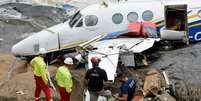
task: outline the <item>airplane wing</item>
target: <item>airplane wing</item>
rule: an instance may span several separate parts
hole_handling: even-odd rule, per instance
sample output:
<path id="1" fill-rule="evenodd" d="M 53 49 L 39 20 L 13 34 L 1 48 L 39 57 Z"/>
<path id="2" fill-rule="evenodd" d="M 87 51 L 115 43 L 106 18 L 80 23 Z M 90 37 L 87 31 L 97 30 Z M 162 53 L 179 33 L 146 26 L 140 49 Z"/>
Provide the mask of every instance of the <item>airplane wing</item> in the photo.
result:
<path id="1" fill-rule="evenodd" d="M 155 41 L 157 41 L 160 39 L 150 38 L 117 38 L 119 39 L 115 39 L 105 40 L 90 44 L 94 47 L 98 49 L 89 52 L 88 59 L 88 67 L 91 68 L 92 68 L 92 65 L 90 61 L 91 57 L 96 56 L 100 58 L 101 58 L 101 62 L 100 62 L 99 66 L 106 71 L 108 78 L 108 80 L 114 81 L 117 68 L 119 56 L 120 51 L 121 52 L 131 51 L 134 53 L 140 53 L 150 48 L 154 45 Z"/>
<path id="2" fill-rule="evenodd" d="M 106 49 L 110 49 L 110 48 L 112 49 L 115 48 L 113 49 L 117 48 L 122 50 L 120 51 L 127 51 L 127 50 L 131 51 L 135 53 L 140 53 L 150 48 L 154 45 L 155 42 L 161 40 L 158 38 L 118 38 L 116 39 L 112 39 L 100 41 L 93 43 L 89 44 L 92 46 L 98 49 L 94 51 L 98 52 L 102 52 Z"/>

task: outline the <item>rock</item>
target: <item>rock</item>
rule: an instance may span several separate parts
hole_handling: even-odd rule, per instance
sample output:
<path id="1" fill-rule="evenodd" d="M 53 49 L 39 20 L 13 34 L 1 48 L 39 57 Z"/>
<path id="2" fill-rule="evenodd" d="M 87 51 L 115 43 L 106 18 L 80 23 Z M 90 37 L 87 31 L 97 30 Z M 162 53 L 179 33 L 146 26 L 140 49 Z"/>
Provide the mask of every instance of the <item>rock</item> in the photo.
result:
<path id="1" fill-rule="evenodd" d="M 145 78 L 144 87 L 143 88 L 145 96 L 152 95 L 152 93 L 157 94 L 161 89 L 161 78 L 162 78 L 160 74 L 156 69 L 153 69 L 148 72 L 146 77 Z"/>

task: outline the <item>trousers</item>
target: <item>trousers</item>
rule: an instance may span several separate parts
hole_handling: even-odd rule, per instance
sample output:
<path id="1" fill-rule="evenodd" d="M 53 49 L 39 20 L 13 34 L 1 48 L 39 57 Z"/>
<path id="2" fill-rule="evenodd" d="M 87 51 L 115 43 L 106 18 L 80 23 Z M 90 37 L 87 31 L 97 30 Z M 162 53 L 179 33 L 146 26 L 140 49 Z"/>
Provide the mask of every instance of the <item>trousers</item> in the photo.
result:
<path id="1" fill-rule="evenodd" d="M 42 77 L 36 76 L 34 76 L 36 83 L 35 96 L 35 101 L 40 101 L 40 95 L 41 91 L 43 91 L 45 95 L 46 99 L 46 101 L 52 101 L 51 92 L 51 91 L 48 85 L 46 85 L 42 79 Z"/>
<path id="2" fill-rule="evenodd" d="M 70 93 L 68 93 L 64 87 L 59 87 L 58 85 L 58 89 L 60 94 L 60 101 L 70 101 Z"/>

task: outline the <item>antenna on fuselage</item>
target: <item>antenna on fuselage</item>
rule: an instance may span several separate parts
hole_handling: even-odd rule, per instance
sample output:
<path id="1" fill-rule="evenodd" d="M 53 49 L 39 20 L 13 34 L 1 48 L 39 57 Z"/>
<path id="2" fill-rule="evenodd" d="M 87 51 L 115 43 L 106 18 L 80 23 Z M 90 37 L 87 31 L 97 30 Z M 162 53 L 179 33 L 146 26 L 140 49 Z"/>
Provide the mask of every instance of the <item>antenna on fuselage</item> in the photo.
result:
<path id="1" fill-rule="evenodd" d="M 108 7 L 108 2 L 106 0 L 102 0 L 101 6 L 102 5 L 106 7 Z"/>

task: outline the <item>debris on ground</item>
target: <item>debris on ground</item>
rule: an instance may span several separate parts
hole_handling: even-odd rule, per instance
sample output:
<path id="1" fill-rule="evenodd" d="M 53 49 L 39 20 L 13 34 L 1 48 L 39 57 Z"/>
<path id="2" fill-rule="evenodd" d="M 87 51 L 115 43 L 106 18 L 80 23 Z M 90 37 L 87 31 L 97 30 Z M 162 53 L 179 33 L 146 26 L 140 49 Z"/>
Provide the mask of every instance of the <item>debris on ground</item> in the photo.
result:
<path id="1" fill-rule="evenodd" d="M 161 90 L 161 86 L 162 78 L 160 74 L 157 70 L 154 69 L 148 72 L 146 77 L 145 78 L 144 87 L 143 88 L 145 97 L 146 96 L 153 94 L 151 93 L 156 93 L 156 94 Z"/>
<path id="2" fill-rule="evenodd" d="M 20 90 L 21 91 L 17 91 L 16 94 L 24 95 L 25 93 L 24 92 Z"/>

